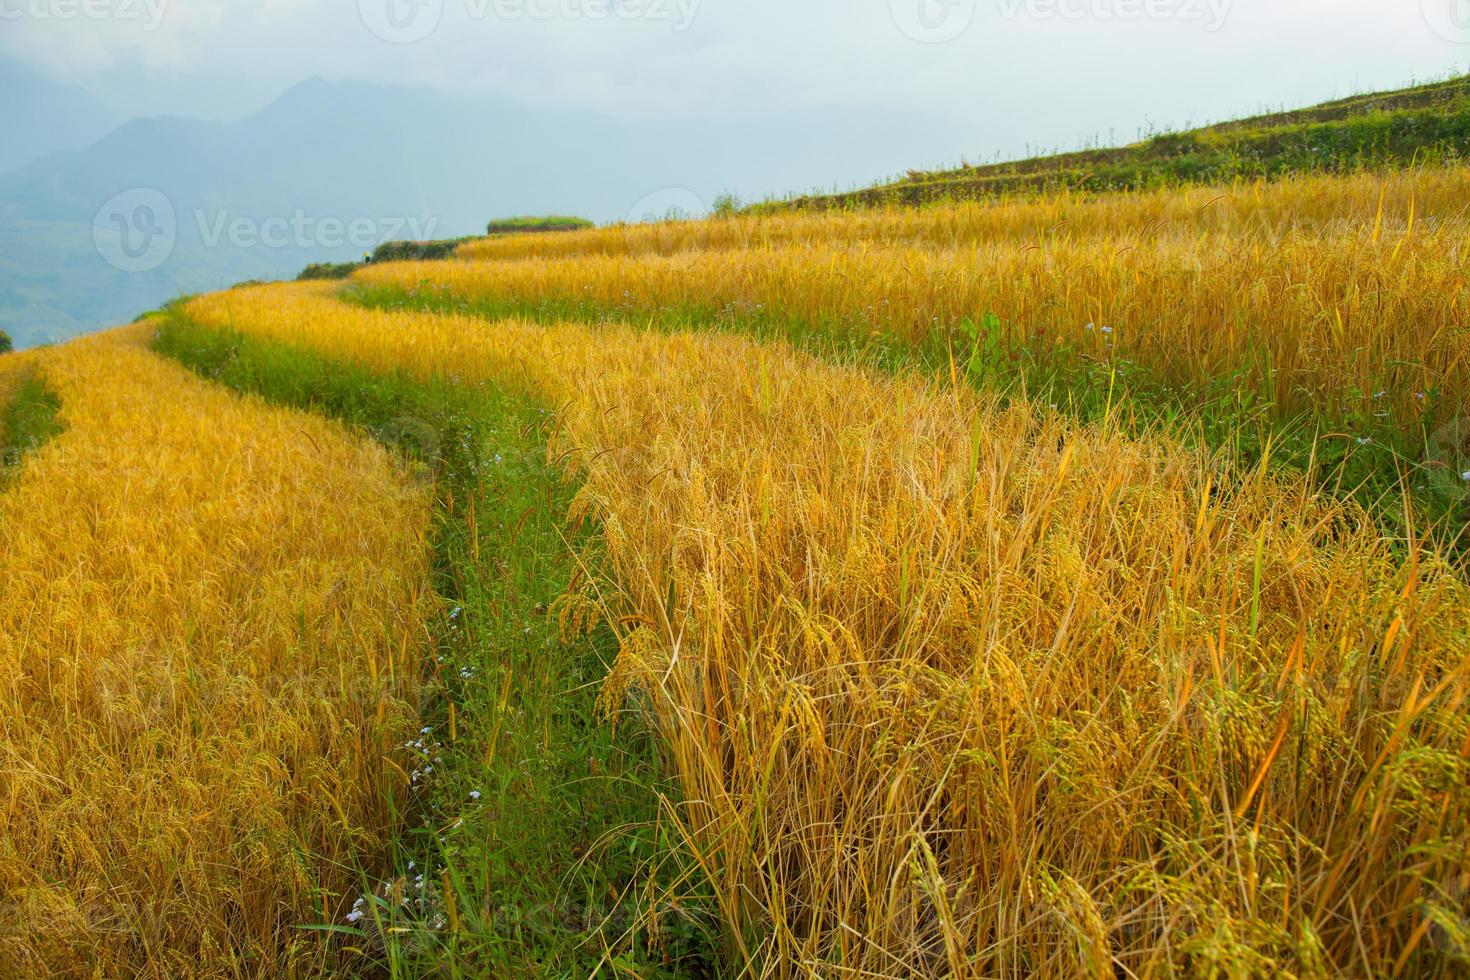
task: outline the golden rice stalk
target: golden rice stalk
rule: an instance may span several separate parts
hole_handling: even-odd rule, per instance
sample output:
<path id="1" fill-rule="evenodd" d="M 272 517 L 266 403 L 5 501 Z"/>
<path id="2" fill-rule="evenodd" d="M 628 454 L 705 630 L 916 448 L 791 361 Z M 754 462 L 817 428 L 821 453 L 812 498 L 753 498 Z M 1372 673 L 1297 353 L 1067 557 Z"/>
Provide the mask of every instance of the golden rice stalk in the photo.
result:
<path id="1" fill-rule="evenodd" d="M 458 258 L 476 260 L 642 255 L 784 246 L 854 247 L 884 243 L 946 249 L 1011 239 L 1039 242 L 1079 236 L 1236 234 L 1272 236 L 1294 231 L 1318 233 L 1352 231 L 1380 238 L 1405 231 L 1411 212 L 1424 224 L 1464 228 L 1468 220 L 1466 182 L 1470 168 L 1458 166 L 1344 175 L 1314 175 L 1145 192 L 1090 193 L 1069 190 L 1033 196 L 945 205 L 749 215 L 708 220 L 619 225 L 568 233 L 490 237 L 467 242 L 455 251 Z"/>
<path id="2" fill-rule="evenodd" d="M 474 301 L 590 303 L 631 319 L 694 307 L 722 321 L 814 325 L 838 339 L 952 343 L 963 364 L 971 341 L 957 329 L 963 320 L 998 316 L 1000 335 L 986 338 L 987 348 L 1016 359 L 1012 370 L 1023 370 L 1022 356 L 1048 359 L 1069 351 L 1074 359 L 1115 364 L 1126 383 L 1137 369 L 1182 386 L 1226 379 L 1284 412 L 1308 409 L 1339 419 L 1356 416 L 1389 418 L 1409 431 L 1441 393 L 1454 411 L 1470 412 L 1470 281 L 1463 273 L 1470 256 L 1470 230 L 1463 221 L 1435 227 L 1423 223 L 1376 240 L 1361 231 L 1253 233 L 1160 228 L 1081 234 L 1018 235 L 943 247 L 884 242 L 746 248 L 633 258 L 600 256 L 491 262 L 371 264 L 355 275 L 358 282 Z"/>
<path id="3" fill-rule="evenodd" d="M 367 311 L 334 301 L 327 286 L 240 289 L 192 302 L 192 316 L 389 371 L 522 383 L 562 408 L 553 450 L 581 469 L 601 519 L 627 637 L 605 696 L 650 705 L 684 794 L 675 811 L 721 905 L 735 953 L 763 963 L 768 976 L 978 976 L 1094 973 L 1266 975 L 1379 974 L 1444 959 L 1452 886 L 1470 857 L 1470 592 L 1433 554 L 1383 539 L 1357 508 L 1318 494 L 1307 480 L 1242 471 L 1162 439 L 1133 439 L 1022 403 L 1004 407 L 978 392 L 838 367 L 750 339 Z"/>
<path id="4" fill-rule="evenodd" d="M 374 860 L 391 830 L 390 797 L 403 782 L 389 758 L 414 722 L 416 663 L 424 632 L 428 502 L 385 451 L 325 421 L 228 394 L 142 349 L 143 328 L 133 328 L 39 352 L 33 359 L 61 403 L 65 431 L 29 456 L 0 500 L 0 963 L 5 976 L 273 976 L 311 972 L 328 965 L 326 945 L 297 925 L 339 917 L 357 860 Z"/>

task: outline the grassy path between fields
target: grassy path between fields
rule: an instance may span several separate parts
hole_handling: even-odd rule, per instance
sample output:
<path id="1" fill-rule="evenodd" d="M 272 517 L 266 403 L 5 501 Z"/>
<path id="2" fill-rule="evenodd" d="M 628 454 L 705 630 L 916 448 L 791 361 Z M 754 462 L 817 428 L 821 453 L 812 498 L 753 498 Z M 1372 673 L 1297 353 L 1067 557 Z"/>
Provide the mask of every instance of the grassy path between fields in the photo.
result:
<path id="1" fill-rule="evenodd" d="M 391 976 L 709 976 L 719 925 L 696 911 L 702 906 L 677 866 L 673 835 L 659 817 L 673 790 L 661 777 L 656 743 L 636 720 L 623 719 L 615 730 L 597 711 L 597 694 L 618 645 L 606 625 L 586 633 L 558 600 L 586 577 L 597 560 L 596 535 L 566 521 L 574 489 L 547 458 L 545 435 L 553 420 L 546 409 L 490 385 L 462 385 L 383 375 L 283 345 L 193 323 L 173 310 L 160 317 L 154 349 L 226 387 L 342 420 L 401 450 L 436 487 L 436 590 L 443 600 L 430 659 L 410 799 L 401 801 L 404 824 L 388 874 L 364 872 L 363 893 L 348 922 L 306 926 L 333 931 Z"/>
<path id="2" fill-rule="evenodd" d="M 0 391 L 0 487 L 2 487 L 10 471 L 19 464 L 24 455 L 34 450 L 61 431 L 57 418 L 61 403 L 39 376 L 28 372 L 14 386 L 14 391 L 7 400 Z"/>

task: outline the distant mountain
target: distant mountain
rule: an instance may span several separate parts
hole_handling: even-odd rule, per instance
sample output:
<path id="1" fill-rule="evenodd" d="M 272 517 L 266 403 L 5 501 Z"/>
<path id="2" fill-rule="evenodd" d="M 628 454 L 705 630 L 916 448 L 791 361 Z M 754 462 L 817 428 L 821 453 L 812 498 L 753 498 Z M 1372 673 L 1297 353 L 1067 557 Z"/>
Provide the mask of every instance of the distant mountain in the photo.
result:
<path id="1" fill-rule="evenodd" d="M 529 213 L 578 214 L 603 222 L 665 211 L 671 204 L 690 212 L 726 190 L 753 196 L 851 179 L 892 166 L 892 161 L 857 152 L 858 136 L 872 119 L 827 111 L 797 114 L 755 125 L 690 122 L 628 123 L 581 111 L 536 109 L 506 101 L 312 79 L 293 87 L 256 114 L 232 123 L 157 117 L 130 121 L 83 150 L 55 155 L 0 178 L 0 324 L 25 346 L 130 319 L 180 293 L 217 289 L 248 278 L 289 278 L 310 262 L 352 260 L 382 240 L 473 235 L 492 217 Z M 887 123 L 894 132 L 915 132 L 920 123 L 907 118 Z"/>
<path id="2" fill-rule="evenodd" d="M 116 117 L 80 87 L 58 84 L 11 61 L 0 59 L 0 130 L 4 135 L 0 142 L 0 174 L 7 173 L 52 153 L 79 149 L 94 141 L 117 124 Z"/>

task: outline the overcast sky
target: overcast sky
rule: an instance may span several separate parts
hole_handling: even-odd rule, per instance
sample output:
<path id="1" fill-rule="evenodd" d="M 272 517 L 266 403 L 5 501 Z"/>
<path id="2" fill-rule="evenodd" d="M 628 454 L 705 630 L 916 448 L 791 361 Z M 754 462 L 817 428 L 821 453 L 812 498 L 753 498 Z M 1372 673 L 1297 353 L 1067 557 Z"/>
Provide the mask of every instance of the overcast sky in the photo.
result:
<path id="1" fill-rule="evenodd" d="M 786 109 L 873 108 L 910 112 L 936 133 L 914 166 L 1073 145 L 1090 137 L 1133 139 L 1144 125 L 1177 126 L 1395 85 L 1470 67 L 1470 0 L 0 0 L 0 54 L 83 86 L 123 116 L 173 113 L 227 119 L 247 114 L 306 76 L 419 85 L 591 109 L 615 117 L 754 119 Z"/>

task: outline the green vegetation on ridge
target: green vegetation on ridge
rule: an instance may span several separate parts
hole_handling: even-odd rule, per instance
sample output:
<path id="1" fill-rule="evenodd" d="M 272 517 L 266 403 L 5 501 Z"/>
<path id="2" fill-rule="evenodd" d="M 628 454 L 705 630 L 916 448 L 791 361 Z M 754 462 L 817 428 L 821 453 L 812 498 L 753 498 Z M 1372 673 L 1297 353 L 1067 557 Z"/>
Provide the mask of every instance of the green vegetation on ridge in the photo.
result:
<path id="1" fill-rule="evenodd" d="M 451 257 L 459 246 L 470 239 L 458 238 L 430 241 L 392 241 L 381 244 L 361 262 L 335 263 L 311 263 L 297 277 L 297 281 L 346 279 L 365 264 L 373 263 L 411 261 L 431 261 Z M 488 226 L 488 235 L 528 234 L 551 232 L 570 232 L 594 227 L 593 223 L 580 218 L 559 216 L 510 218 L 493 221 Z"/>
<path id="2" fill-rule="evenodd" d="M 1470 152 L 1470 75 L 1400 90 L 1356 96 L 1298 110 L 1262 115 L 1179 132 L 1165 133 L 1125 146 L 1037 156 L 1023 160 L 934 171 L 913 171 L 899 180 L 845 193 L 801 196 L 754 206 L 755 211 L 844 208 L 891 204 L 914 205 L 1068 189 L 1091 191 L 1130 190 L 1259 178 L 1275 178 L 1295 173 L 1332 172 L 1462 159 Z"/>
<path id="3" fill-rule="evenodd" d="M 565 216 L 522 216 L 492 220 L 487 227 L 487 235 L 492 235 L 574 231 L 594 227 L 593 223 L 582 218 Z"/>

